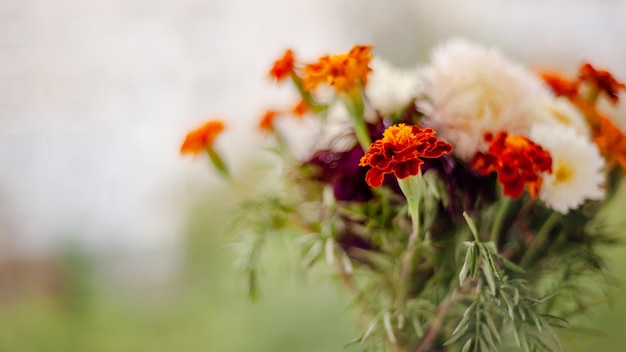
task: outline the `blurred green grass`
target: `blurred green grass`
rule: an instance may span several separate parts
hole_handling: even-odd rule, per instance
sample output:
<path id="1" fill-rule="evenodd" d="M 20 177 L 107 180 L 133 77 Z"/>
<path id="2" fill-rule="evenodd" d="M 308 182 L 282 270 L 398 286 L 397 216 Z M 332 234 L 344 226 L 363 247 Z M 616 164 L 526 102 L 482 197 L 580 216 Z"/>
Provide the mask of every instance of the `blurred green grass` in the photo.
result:
<path id="1" fill-rule="evenodd" d="M 89 264 L 90 260 L 80 255 L 65 256 L 70 269 L 70 283 L 61 297 L 29 294 L 0 304 L 0 352 L 71 352 L 166 351 L 189 352 L 201 351 L 252 352 L 312 352 L 357 351 L 342 347 L 357 334 L 347 296 L 338 283 L 328 279 L 332 274 L 323 264 L 304 274 L 288 241 L 278 238 L 269 242 L 265 257 L 261 280 L 261 297 L 254 304 L 246 297 L 245 278 L 234 267 L 235 255 L 227 229 L 227 221 L 235 205 L 213 200 L 234 199 L 233 193 L 223 190 L 212 190 L 210 194 L 200 195 L 201 200 L 190 215 L 187 233 L 187 254 L 181 277 L 168 287 L 146 288 L 129 292 L 104 279 L 99 279 L 98 270 Z M 598 333 L 569 332 L 563 335 L 565 348 L 569 351 L 622 351 L 626 341 L 626 297 L 618 297 L 593 309 L 592 318 L 581 318 L 580 322 L 595 329 Z M 626 246 L 616 246 L 603 251 L 618 281 L 626 283 Z M 623 215 L 626 204 L 626 194 L 623 188 L 618 199 L 609 212 L 615 228 L 625 230 Z"/>
<path id="2" fill-rule="evenodd" d="M 0 352 L 68 352 L 171 351 L 184 352 L 207 351 L 303 352 L 344 351 L 343 345 L 354 337 L 353 323 L 348 307 L 348 302 L 338 285 L 327 284 L 328 272 L 322 268 L 303 277 L 294 256 L 284 255 L 287 250 L 284 240 L 269 241 L 261 281 L 261 297 L 254 303 L 247 296 L 244 276 L 234 268 L 235 252 L 230 244 L 234 239 L 226 235 L 228 207 L 222 207 L 211 199 L 229 199 L 230 194 L 213 191 L 190 215 L 187 237 L 187 257 L 181 277 L 169 287 L 136 289 L 130 291 L 98 278 L 98 271 L 89 264 L 89 259 L 75 254 L 65 257 L 71 268 L 70 283 L 60 297 L 32 294 L 0 304 Z"/>

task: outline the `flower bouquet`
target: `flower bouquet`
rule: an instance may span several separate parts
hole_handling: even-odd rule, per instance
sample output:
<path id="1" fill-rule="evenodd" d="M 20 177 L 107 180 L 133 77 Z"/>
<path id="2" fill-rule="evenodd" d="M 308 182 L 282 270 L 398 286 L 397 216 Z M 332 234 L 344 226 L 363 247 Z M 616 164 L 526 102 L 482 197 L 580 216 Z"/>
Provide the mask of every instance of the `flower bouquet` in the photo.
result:
<path id="1" fill-rule="evenodd" d="M 332 266 L 354 301 L 353 307 L 363 323 L 363 333 L 353 341 L 367 351 L 495 351 L 510 350 L 543 351 L 561 350 L 558 329 L 566 329 L 571 318 L 583 312 L 610 284 L 597 246 L 616 242 L 610 235 L 603 210 L 615 195 L 626 168 L 626 136 L 600 106 L 616 105 L 625 86 L 608 73 L 587 63 L 570 79 L 558 72 L 532 71 L 507 59 L 496 50 L 459 39 L 444 42 L 432 51 L 429 62 L 408 70 L 398 69 L 373 56 L 371 46 L 355 46 L 348 53 L 324 56 L 304 64 L 289 50 L 271 67 L 270 77 L 280 84 L 292 83 L 299 102 L 292 107 L 269 111 L 260 119 L 259 128 L 271 136 L 271 150 L 281 157 L 283 181 L 275 189 L 244 202 L 246 245 L 241 255 L 248 271 L 251 294 L 256 291 L 256 259 L 265 237 L 281 235 L 295 237 L 302 248 L 302 263 L 307 267 L 324 260 Z M 215 139 L 225 127 L 222 121 L 211 121 L 186 136 L 181 153 L 207 153 L 214 167 L 229 180 L 233 177 L 219 154 Z M 296 156 L 281 119 L 305 118 L 316 122 L 315 138 L 306 157 Z"/>

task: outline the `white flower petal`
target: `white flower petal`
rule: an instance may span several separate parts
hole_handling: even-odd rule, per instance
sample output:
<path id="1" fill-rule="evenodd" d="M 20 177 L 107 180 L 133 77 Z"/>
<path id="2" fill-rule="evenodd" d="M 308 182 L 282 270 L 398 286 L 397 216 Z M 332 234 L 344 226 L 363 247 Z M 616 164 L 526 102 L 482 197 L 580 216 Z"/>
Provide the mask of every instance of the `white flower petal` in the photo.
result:
<path id="1" fill-rule="evenodd" d="M 549 98 L 551 94 L 538 77 L 523 67 L 508 60 L 495 50 L 486 48 L 463 40 L 455 39 L 444 43 L 432 52 L 432 63 L 423 70 L 424 92 L 429 101 L 420 101 L 417 108 L 426 114 L 424 124 L 435 129 L 440 137 L 453 144 L 455 154 L 463 160 L 468 160 L 478 151 L 484 150 L 483 134 L 488 131 L 495 132 L 503 131 L 513 134 L 528 135 L 536 113 L 537 103 L 542 97 Z"/>
<path id="2" fill-rule="evenodd" d="M 369 76 L 365 91 L 366 97 L 374 109 L 384 116 L 394 112 L 398 112 L 407 107 L 410 102 L 418 96 L 418 69 L 398 69 L 387 62 L 379 58 L 374 58 L 370 65 L 372 71 Z"/>
<path id="3" fill-rule="evenodd" d="M 603 186 L 605 182 L 605 174 L 603 173 L 604 161 L 596 145 L 587 138 L 579 134 L 571 127 L 547 124 L 533 126 L 531 133 L 531 139 L 550 152 L 553 162 L 551 174 L 544 174 L 542 187 L 539 196 L 545 203 L 547 207 L 565 214 L 581 205 L 587 200 L 598 200 L 604 198 L 605 192 Z"/>

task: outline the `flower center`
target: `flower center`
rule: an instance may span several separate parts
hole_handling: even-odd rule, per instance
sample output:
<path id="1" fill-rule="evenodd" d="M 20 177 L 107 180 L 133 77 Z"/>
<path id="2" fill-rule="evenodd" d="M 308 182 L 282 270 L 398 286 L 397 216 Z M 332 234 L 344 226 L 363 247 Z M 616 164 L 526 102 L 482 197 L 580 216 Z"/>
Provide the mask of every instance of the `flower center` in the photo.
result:
<path id="1" fill-rule="evenodd" d="M 569 181 L 572 177 L 574 169 L 568 163 L 564 163 L 563 162 L 559 163 L 554 174 L 557 183 L 563 183 Z"/>

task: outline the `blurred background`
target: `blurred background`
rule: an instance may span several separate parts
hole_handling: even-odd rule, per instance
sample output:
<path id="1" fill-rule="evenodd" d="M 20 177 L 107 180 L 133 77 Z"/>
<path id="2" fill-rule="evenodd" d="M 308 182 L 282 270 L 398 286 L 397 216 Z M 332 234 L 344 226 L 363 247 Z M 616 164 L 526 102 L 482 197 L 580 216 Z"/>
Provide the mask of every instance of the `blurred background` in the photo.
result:
<path id="1" fill-rule="evenodd" d="M 323 53 L 345 51 L 355 43 L 372 44 L 376 54 L 398 65 L 410 66 L 427 59 L 429 49 L 443 39 L 458 35 L 498 47 L 511 58 L 534 67 L 558 68 L 572 75 L 584 59 L 613 72 L 620 80 L 626 80 L 626 0 L 441 0 L 437 1 L 315 0 L 87 0 L 0 0 L 0 351 L 291 351 L 339 351 L 356 333 L 344 293 L 328 279 L 324 267 L 303 278 L 290 245 L 278 239 L 270 244 L 262 277 L 262 298 L 254 304 L 245 297 L 244 280 L 233 267 L 234 255 L 226 226 L 239 196 L 251 190 L 259 177 L 270 174 L 276 160 L 258 150 L 263 141 L 254 128 L 265 108 L 284 105 L 287 93 L 267 80 L 267 69 L 290 46 L 302 57 L 314 58 Z M 179 156 L 178 148 L 186 132 L 212 117 L 226 118 L 229 130 L 219 139 L 219 146 L 237 176 L 248 181 L 239 189 L 228 189 L 203 160 Z M 616 298 L 611 305 L 597 308 L 592 323 L 602 334 L 567 337 L 567 347 L 575 351 L 621 351 L 625 342 L 626 298 Z M 618 279 L 626 280 L 626 248 L 615 248 L 606 253 Z M 615 219 L 623 215 L 624 201 L 612 208 Z"/>

